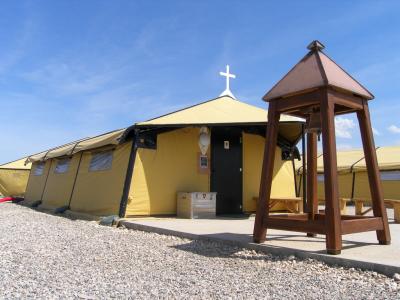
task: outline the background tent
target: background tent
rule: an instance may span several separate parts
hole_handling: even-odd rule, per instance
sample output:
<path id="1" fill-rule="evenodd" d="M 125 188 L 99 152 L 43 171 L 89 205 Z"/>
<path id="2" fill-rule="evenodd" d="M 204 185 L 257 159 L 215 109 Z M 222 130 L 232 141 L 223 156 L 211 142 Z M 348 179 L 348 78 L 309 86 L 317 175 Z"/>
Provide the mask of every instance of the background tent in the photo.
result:
<path id="1" fill-rule="evenodd" d="M 400 199 L 400 146 L 393 146 L 389 147 L 378 147 L 376 151 L 381 178 L 382 186 L 385 199 Z M 354 198 L 370 199 L 370 192 L 366 167 L 365 159 L 363 159 L 354 164 L 353 171 L 355 175 L 354 186 Z"/>
<path id="2" fill-rule="evenodd" d="M 31 167 L 31 163 L 25 164 L 26 157 L 18 160 L 0 165 L 0 196 L 24 196 Z"/>
<path id="3" fill-rule="evenodd" d="M 371 199 L 367 172 L 363 151 L 359 149 L 354 150 L 342 151 L 337 153 L 339 189 L 339 194 L 341 198 L 356 199 L 354 198 Z M 382 185 L 385 199 L 400 199 L 400 146 L 388 146 L 386 147 L 378 147 L 376 150 Z M 322 157 L 318 157 L 318 195 L 319 199 L 324 199 L 323 170 L 323 164 Z M 300 184 L 298 193 L 302 194 L 301 185 L 303 171 L 302 170 L 301 162 L 296 162 L 296 175 L 297 183 Z"/>

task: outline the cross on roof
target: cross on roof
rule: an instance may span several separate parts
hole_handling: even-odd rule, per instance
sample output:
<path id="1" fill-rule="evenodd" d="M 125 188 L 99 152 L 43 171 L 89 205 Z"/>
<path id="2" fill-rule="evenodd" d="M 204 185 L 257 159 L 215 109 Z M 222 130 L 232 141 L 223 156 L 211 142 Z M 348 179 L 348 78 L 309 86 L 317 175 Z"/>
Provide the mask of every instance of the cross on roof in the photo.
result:
<path id="1" fill-rule="evenodd" d="M 229 96 L 235 99 L 236 99 L 230 90 L 230 78 L 236 78 L 236 75 L 229 73 L 230 69 L 229 65 L 226 65 L 226 72 L 220 72 L 220 75 L 226 77 L 226 89 L 219 95 L 222 96 Z"/>

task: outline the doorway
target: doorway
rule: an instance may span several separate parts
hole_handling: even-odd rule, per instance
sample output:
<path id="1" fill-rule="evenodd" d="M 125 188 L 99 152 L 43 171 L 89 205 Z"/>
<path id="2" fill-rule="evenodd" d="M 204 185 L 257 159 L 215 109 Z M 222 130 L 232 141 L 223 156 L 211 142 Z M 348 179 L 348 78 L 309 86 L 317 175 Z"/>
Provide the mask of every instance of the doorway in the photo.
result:
<path id="1" fill-rule="evenodd" d="M 242 207 L 243 184 L 242 177 L 242 130 L 238 128 L 228 127 L 213 127 L 211 133 L 211 192 L 217 192 L 216 209 L 216 214 L 240 214 L 243 212 Z"/>

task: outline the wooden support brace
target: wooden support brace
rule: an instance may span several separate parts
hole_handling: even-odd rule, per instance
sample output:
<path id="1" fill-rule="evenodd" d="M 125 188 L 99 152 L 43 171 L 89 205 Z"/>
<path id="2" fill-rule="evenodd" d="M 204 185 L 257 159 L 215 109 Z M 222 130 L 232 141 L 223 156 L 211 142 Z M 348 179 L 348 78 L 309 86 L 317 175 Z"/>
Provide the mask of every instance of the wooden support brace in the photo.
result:
<path id="1" fill-rule="evenodd" d="M 311 133 L 307 133 L 307 193 L 307 211 L 309 216 L 309 220 L 314 220 L 314 216 L 318 213 L 318 206 L 317 183 L 317 134 L 313 132 Z M 310 237 L 315 236 L 315 233 L 306 233 Z"/>
<path id="2" fill-rule="evenodd" d="M 380 244 L 390 244 L 391 240 L 387 217 L 386 209 L 384 203 L 379 171 L 377 160 L 376 153 L 371 124 L 369 110 L 367 100 L 363 100 L 363 109 L 358 111 L 357 112 L 364 152 L 367 169 L 370 188 L 373 212 L 375 217 L 381 217 L 383 222 L 383 229 L 376 231 L 378 240 Z"/>
<path id="3" fill-rule="evenodd" d="M 334 115 L 334 101 L 329 98 L 328 91 L 321 100 L 321 116 L 322 126 L 324 170 L 325 188 L 325 210 L 326 242 L 327 252 L 330 254 L 340 254 L 342 246 L 340 209 L 339 205 L 338 190 L 337 165 L 335 132 Z"/>
<path id="4" fill-rule="evenodd" d="M 276 145 L 277 141 L 280 113 L 276 108 L 276 102 L 272 101 L 269 106 L 268 113 L 268 119 L 264 152 L 259 194 L 259 201 L 258 201 L 253 233 L 253 242 L 260 243 L 265 242 L 267 229 L 265 228 L 264 223 L 265 218 L 269 216 L 269 202 L 272 183 L 274 163 Z"/>

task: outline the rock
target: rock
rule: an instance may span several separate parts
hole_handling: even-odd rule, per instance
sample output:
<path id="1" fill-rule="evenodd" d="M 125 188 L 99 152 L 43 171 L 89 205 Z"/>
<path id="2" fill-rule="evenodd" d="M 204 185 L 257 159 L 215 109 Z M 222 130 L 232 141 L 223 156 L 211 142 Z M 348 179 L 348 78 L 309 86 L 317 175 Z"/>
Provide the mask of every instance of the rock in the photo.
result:
<path id="1" fill-rule="evenodd" d="M 197 241 L 133 230 L 122 230 L 117 228 L 101 226 L 91 221 L 74 221 L 67 218 L 38 212 L 29 208 L 13 204 L 0 204 L 0 252 L 2 256 L 0 260 L 0 298 L 13 299 L 17 298 L 32 299 L 101 299 L 105 298 L 130 299 L 172 298 L 199 299 L 256 299 L 272 298 L 279 299 L 389 299 L 398 298 L 399 286 L 395 278 L 388 278 L 380 274 L 330 266 L 311 259 L 303 260 L 294 256 L 280 257 L 215 242 Z"/>
<path id="2" fill-rule="evenodd" d="M 395 273 L 393 276 L 393 279 L 396 281 L 400 281 L 400 274 L 399 273 Z"/>

